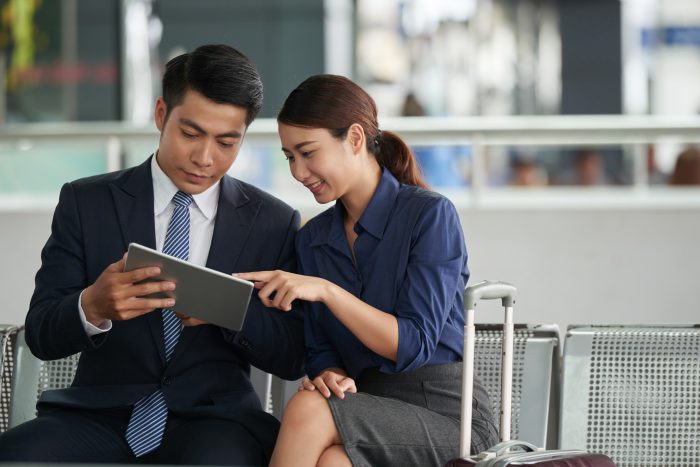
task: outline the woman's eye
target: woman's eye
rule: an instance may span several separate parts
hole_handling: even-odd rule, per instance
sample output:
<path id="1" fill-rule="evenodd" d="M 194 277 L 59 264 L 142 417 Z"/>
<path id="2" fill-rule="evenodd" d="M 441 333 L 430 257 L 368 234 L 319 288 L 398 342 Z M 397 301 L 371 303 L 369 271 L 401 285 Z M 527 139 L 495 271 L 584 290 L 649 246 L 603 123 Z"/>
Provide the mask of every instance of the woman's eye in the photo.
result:
<path id="1" fill-rule="evenodd" d="M 294 160 L 294 156 L 286 154 L 284 155 L 286 159 L 288 162 L 292 162 Z"/>
<path id="2" fill-rule="evenodd" d="M 312 155 L 313 151 L 304 151 L 306 152 L 301 152 L 301 155 L 304 157 L 308 157 Z"/>

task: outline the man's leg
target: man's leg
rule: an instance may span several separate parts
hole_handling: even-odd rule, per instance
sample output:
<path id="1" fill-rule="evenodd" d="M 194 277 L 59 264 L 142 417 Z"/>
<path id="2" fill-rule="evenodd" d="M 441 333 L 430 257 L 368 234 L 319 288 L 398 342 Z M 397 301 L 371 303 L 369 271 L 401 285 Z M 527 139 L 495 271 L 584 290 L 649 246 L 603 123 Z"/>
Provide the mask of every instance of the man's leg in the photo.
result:
<path id="1" fill-rule="evenodd" d="M 107 414 L 83 411 L 52 410 L 44 412 L 37 418 L 20 425 L 0 435 L 0 461 L 51 462 L 129 463 L 135 460 L 124 438 L 124 432 L 129 413 L 124 414 L 120 412 Z"/>
<path id="2" fill-rule="evenodd" d="M 271 447 L 265 447 L 245 428 L 240 424 L 234 421 L 219 419 L 195 419 L 173 423 L 173 427 L 167 429 L 163 442 L 157 454 L 157 463 L 162 464 L 217 465 L 246 466 L 260 466 L 267 465 L 268 459 L 266 453 Z"/>

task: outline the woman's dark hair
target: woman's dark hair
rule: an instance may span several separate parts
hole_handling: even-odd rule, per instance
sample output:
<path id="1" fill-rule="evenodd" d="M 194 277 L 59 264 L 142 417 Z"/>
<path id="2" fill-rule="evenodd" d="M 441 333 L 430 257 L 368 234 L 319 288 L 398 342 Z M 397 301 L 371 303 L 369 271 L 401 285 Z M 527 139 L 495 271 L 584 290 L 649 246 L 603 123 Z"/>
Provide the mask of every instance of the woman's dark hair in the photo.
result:
<path id="1" fill-rule="evenodd" d="M 377 111 L 375 102 L 362 88 L 345 77 L 325 74 L 313 76 L 307 79 L 291 92 L 285 101 L 277 117 L 278 123 L 310 128 L 324 128 L 329 130 L 334 137 L 344 140 L 351 125 L 356 123 L 362 126 L 366 137 L 366 149 L 374 155 L 380 165 L 388 170 L 402 183 L 427 188 L 422 176 L 416 159 L 408 145 L 395 133 L 379 130 L 377 120 Z"/>
<path id="2" fill-rule="evenodd" d="M 192 52 L 180 55 L 172 59 L 166 64 L 162 82 L 162 92 L 167 111 L 166 118 L 174 108 L 182 103 L 187 90 L 197 91 L 205 97 L 217 103 L 235 105 L 246 109 L 246 126 L 250 125 L 261 109 L 263 97 L 263 88 L 261 79 L 255 66 L 244 54 L 227 45 L 202 45 Z"/>

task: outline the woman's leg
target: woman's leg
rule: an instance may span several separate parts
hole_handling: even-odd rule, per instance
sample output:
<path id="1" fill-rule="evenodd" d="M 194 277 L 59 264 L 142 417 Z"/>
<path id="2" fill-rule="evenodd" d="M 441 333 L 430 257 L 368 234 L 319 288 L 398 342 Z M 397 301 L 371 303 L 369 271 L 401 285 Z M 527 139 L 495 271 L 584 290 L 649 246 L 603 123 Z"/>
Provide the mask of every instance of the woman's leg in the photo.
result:
<path id="1" fill-rule="evenodd" d="M 352 463 L 348 457 L 343 445 L 338 444 L 330 447 L 324 451 L 316 467 L 352 467 Z"/>
<path id="2" fill-rule="evenodd" d="M 343 459 L 337 457 L 337 449 L 329 449 L 339 445 L 343 454 L 345 454 L 340 439 L 328 402 L 318 391 L 304 391 L 299 392 L 292 397 L 284 411 L 281 428 L 269 467 L 282 467 L 292 465 L 300 467 L 316 467 L 326 454 L 334 459 Z M 350 460 L 345 456 L 348 466 Z"/>

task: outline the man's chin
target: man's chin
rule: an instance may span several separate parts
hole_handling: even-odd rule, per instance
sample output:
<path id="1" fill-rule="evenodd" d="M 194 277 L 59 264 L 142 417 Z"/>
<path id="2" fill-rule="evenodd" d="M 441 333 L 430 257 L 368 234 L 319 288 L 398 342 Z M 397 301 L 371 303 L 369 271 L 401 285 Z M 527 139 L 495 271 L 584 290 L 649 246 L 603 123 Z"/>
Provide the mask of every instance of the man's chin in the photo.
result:
<path id="1" fill-rule="evenodd" d="M 201 193 L 205 191 L 213 185 L 213 183 L 193 183 L 188 181 L 184 181 L 176 184 L 177 188 L 181 191 L 192 195 L 196 195 Z"/>

